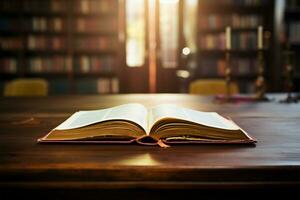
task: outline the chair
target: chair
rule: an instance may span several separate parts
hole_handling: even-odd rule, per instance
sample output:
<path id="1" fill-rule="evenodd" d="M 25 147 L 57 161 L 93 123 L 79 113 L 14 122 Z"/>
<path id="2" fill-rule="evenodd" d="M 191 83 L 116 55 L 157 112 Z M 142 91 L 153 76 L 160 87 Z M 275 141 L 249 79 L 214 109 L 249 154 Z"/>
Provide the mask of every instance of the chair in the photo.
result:
<path id="1" fill-rule="evenodd" d="M 226 84 L 225 80 L 219 79 L 203 79 L 199 80 L 196 80 L 189 84 L 189 93 L 192 94 L 211 95 L 224 94 L 225 96 L 226 92 Z M 237 83 L 233 82 L 231 82 L 230 89 L 231 94 L 235 94 L 239 93 L 239 89 Z"/>
<path id="2" fill-rule="evenodd" d="M 5 84 L 4 91 L 4 96 L 47 96 L 48 94 L 48 84 L 46 80 L 38 78 L 25 78 L 23 79 L 19 79 L 13 80 Z"/>

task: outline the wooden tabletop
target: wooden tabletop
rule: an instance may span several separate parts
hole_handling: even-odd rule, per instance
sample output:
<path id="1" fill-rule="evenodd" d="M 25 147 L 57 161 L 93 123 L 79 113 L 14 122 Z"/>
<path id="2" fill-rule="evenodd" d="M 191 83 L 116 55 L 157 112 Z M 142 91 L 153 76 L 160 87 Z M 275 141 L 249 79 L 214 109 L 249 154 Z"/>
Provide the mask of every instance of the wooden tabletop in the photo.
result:
<path id="1" fill-rule="evenodd" d="M 24 98 L 0 98 L 0 187 L 76 188 L 80 187 L 109 189 L 144 188 L 232 188 L 277 186 L 299 188 L 300 178 L 300 104 L 282 104 L 275 101 L 263 103 L 246 103 L 226 104 L 214 103 L 212 98 L 193 95 L 177 94 L 133 94 L 131 95 L 75 96 Z M 36 140 L 44 135 L 63 121 L 75 111 L 107 108 L 129 102 L 137 102 L 149 106 L 165 103 L 173 103 L 186 107 L 203 111 L 214 111 L 231 118 L 251 135 L 255 137 L 258 141 L 256 145 L 174 145 L 170 148 L 160 148 L 156 146 L 144 146 L 135 144 L 119 145 L 37 144 Z"/>

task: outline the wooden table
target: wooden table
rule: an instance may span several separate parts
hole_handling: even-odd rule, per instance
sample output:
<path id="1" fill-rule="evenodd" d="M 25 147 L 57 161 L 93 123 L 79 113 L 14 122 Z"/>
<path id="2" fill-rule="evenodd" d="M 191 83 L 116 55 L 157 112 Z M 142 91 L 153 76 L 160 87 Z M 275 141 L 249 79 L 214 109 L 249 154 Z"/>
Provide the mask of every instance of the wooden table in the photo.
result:
<path id="1" fill-rule="evenodd" d="M 281 104 L 276 101 L 265 103 L 254 103 L 220 104 L 211 102 L 213 98 L 180 94 L 138 94 L 134 95 L 72 96 L 29 98 L 0 98 L 0 185 L 2 196 L 9 197 L 22 194 L 30 194 L 31 198 L 43 196 L 52 199 L 56 197 L 74 197 L 83 196 L 88 199 L 101 196 L 120 198 L 117 194 L 135 199 L 176 197 L 181 198 L 186 198 L 186 194 L 195 194 L 202 197 L 221 197 L 225 194 L 238 199 L 247 197 L 255 198 L 257 194 L 266 196 L 291 195 L 299 199 L 300 183 L 300 104 Z M 216 111 L 223 115 L 230 117 L 250 134 L 259 141 L 256 146 L 248 145 L 174 145 L 170 148 L 165 149 L 154 146 L 131 145 L 87 145 L 37 144 L 36 140 L 63 121 L 75 111 L 105 108 L 129 102 L 139 102 L 149 107 L 161 103 L 173 103 L 183 106 L 204 111 Z"/>

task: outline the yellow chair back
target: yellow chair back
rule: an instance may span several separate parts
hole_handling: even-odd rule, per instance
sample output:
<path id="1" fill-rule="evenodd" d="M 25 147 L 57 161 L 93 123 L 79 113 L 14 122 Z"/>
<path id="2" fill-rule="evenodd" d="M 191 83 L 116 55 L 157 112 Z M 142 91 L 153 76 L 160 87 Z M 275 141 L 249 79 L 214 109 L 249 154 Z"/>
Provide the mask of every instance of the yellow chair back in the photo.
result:
<path id="1" fill-rule="evenodd" d="M 226 84 L 225 80 L 217 79 L 202 79 L 200 80 L 196 80 L 189 84 L 189 93 L 192 94 L 210 95 L 225 94 L 226 94 Z M 236 82 L 231 82 L 230 89 L 231 94 L 235 94 L 239 93 L 239 88 Z"/>
<path id="2" fill-rule="evenodd" d="M 33 78 L 29 79 L 25 78 L 27 79 L 18 79 L 11 81 L 7 83 L 6 84 L 4 88 L 4 96 L 47 96 L 48 94 L 48 84 L 46 80 L 38 78 Z"/>

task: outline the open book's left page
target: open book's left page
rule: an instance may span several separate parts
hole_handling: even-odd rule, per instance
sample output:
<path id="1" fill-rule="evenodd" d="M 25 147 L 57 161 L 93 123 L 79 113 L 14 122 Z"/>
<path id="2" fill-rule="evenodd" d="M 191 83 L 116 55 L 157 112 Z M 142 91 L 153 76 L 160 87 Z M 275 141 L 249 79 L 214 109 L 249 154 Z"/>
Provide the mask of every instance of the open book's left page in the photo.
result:
<path id="1" fill-rule="evenodd" d="M 126 104 L 106 109 L 98 110 L 84 111 L 80 111 L 75 113 L 65 121 L 57 127 L 54 129 L 59 130 L 65 130 L 83 127 L 89 125 L 101 122 L 113 120 L 125 120 L 133 122 L 139 125 L 145 130 L 147 129 L 147 109 L 141 104 L 132 103 L 130 104 Z"/>
<path id="2" fill-rule="evenodd" d="M 105 140 L 109 140 L 114 139 L 116 140 L 124 138 L 133 138 L 144 135 L 147 129 L 147 109 L 143 105 L 139 104 L 125 104 L 123 105 L 101 110 L 81 111 L 75 113 L 65 121 L 61 124 L 55 128 L 48 134 L 44 137 L 38 141 L 57 140 L 63 141 L 72 140 L 85 140 L 83 139 L 94 140 L 98 139 Z"/>

